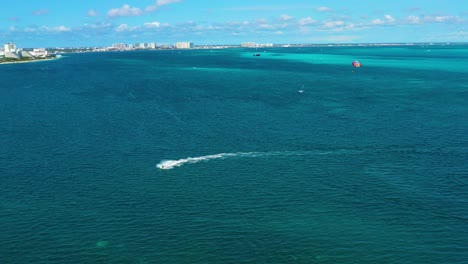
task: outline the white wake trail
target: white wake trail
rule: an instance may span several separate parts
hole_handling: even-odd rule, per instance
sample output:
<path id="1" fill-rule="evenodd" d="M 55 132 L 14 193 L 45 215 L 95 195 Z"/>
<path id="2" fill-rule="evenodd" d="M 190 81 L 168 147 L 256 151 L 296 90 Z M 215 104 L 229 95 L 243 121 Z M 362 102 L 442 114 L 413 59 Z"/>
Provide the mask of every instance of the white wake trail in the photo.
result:
<path id="1" fill-rule="evenodd" d="M 316 155 L 335 155 L 352 154 L 356 154 L 361 153 L 361 151 L 345 150 L 333 150 L 329 151 L 317 150 L 310 151 L 282 151 L 260 152 L 248 152 L 226 153 L 222 153 L 210 155 L 195 157 L 190 157 L 182 159 L 174 160 L 163 160 L 155 166 L 158 168 L 164 170 L 169 170 L 178 167 L 182 166 L 185 164 L 190 164 L 217 159 L 221 159 L 235 157 L 244 157 L 251 158 L 258 157 L 281 156 L 293 156 Z"/>
<path id="2" fill-rule="evenodd" d="M 156 167 L 160 169 L 167 170 L 182 166 L 183 165 L 189 163 L 197 163 L 202 161 L 206 161 L 216 159 L 221 159 L 229 157 L 252 157 L 261 156 L 262 154 L 263 153 L 253 152 L 240 152 L 236 153 L 222 153 L 216 154 L 197 157 L 189 157 L 184 159 L 172 160 L 164 160 L 157 164 Z"/>

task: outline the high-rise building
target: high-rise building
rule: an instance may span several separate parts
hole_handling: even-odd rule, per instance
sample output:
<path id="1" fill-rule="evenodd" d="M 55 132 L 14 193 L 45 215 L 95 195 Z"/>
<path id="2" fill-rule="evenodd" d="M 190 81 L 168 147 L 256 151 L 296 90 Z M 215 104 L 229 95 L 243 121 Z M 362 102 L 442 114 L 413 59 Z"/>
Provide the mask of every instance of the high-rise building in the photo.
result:
<path id="1" fill-rule="evenodd" d="M 175 48 L 180 49 L 190 49 L 194 47 L 194 46 L 193 42 L 178 42 L 174 44 Z"/>
<path id="2" fill-rule="evenodd" d="M 44 48 L 37 48 L 33 49 L 33 50 L 32 54 L 37 57 L 46 57 L 48 54 L 47 50 Z"/>
<path id="3" fill-rule="evenodd" d="M 246 48 L 258 47 L 258 44 L 254 42 L 243 42 L 242 44 L 241 42 L 241 47 L 248 47 Z"/>
<path id="4" fill-rule="evenodd" d="M 13 43 L 7 43 L 5 44 L 4 45 L 4 50 L 5 54 L 7 52 L 12 52 L 12 53 L 16 52 L 17 48 L 15 44 Z"/>
<path id="5" fill-rule="evenodd" d="M 123 43 L 115 43 L 114 45 L 113 43 L 113 48 L 121 50 L 121 49 L 125 49 L 127 48 L 127 44 Z"/>

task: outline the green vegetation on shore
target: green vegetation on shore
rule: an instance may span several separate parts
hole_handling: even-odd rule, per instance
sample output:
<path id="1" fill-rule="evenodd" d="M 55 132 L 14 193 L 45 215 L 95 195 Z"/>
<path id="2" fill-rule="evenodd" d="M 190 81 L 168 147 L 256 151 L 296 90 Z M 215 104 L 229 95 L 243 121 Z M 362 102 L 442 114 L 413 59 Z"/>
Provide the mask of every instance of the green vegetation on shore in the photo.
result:
<path id="1" fill-rule="evenodd" d="M 29 62 L 43 60 L 51 59 L 55 57 L 49 56 L 46 57 L 34 57 L 36 58 L 30 57 L 25 57 L 17 59 L 18 58 L 12 58 L 0 57 L 0 63 L 14 63 Z"/>

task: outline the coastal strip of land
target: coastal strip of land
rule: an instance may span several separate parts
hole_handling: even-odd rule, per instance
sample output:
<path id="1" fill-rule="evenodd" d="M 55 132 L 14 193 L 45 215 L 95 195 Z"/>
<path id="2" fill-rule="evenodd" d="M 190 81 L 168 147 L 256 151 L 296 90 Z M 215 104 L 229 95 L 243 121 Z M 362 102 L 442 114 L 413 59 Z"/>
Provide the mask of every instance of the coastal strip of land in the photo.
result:
<path id="1" fill-rule="evenodd" d="M 16 59 L 4 58 L 0 58 L 0 64 L 10 64 L 25 63 L 38 62 L 43 61 L 47 61 L 54 60 L 60 58 L 60 56 L 56 57 L 56 56 L 52 57 L 41 58 L 29 59 Z"/>

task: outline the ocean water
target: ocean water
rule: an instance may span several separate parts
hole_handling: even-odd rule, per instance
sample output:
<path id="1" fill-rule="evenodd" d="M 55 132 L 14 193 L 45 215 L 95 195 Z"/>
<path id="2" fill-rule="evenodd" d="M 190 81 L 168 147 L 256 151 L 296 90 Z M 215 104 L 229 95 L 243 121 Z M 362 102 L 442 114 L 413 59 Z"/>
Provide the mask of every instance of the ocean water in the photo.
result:
<path id="1" fill-rule="evenodd" d="M 73 54 L 54 61 L 0 66 L 0 263 L 335 263 L 468 263 L 468 45 L 402 47 L 322 47 L 298 48 L 155 51 Z M 363 68 L 353 68 L 350 63 L 357 58 L 363 63 Z"/>

